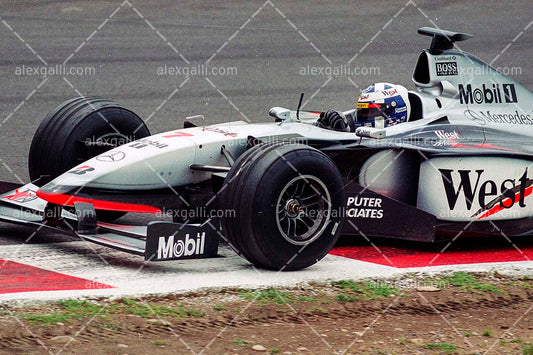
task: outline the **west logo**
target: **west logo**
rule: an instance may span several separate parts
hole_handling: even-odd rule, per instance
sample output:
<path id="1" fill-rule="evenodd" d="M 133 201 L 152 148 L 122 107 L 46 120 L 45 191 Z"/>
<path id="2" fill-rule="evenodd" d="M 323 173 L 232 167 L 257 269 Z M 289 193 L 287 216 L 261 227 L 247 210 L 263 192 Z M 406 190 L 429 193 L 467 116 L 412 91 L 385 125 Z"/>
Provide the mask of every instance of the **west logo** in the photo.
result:
<path id="1" fill-rule="evenodd" d="M 475 88 L 473 89 L 471 84 L 467 84 L 466 88 L 461 84 L 458 84 L 460 104 L 479 104 L 502 103 L 517 103 L 518 101 L 516 91 L 514 84 L 492 84 L 492 87 L 487 87 L 484 83 L 481 88 Z"/>
<path id="2" fill-rule="evenodd" d="M 208 127 L 204 129 L 206 130 L 204 131 L 209 131 L 222 134 L 225 136 L 235 137 L 239 134 L 232 132 L 216 127 Z"/>
<path id="3" fill-rule="evenodd" d="M 204 254 L 205 238 L 205 232 L 197 233 L 196 238 L 191 238 L 189 234 L 186 234 L 184 239 L 175 240 L 175 236 L 173 235 L 166 237 L 159 237 L 159 241 L 157 251 L 157 259 L 164 260 L 164 259 L 185 257 L 195 255 L 200 255 Z"/>
<path id="4" fill-rule="evenodd" d="M 460 137 L 460 135 L 455 131 L 449 132 L 442 130 L 436 130 L 438 131 L 434 131 L 435 135 L 439 138 L 443 140 L 450 140 L 459 139 Z"/>
<path id="5" fill-rule="evenodd" d="M 23 191 L 19 191 L 17 188 L 14 193 L 10 195 L 3 196 L 2 199 L 6 199 L 10 201 L 13 201 L 21 203 L 25 203 L 37 199 L 37 197 L 34 191 L 28 189 Z"/>
<path id="6" fill-rule="evenodd" d="M 441 174 L 448 205 L 450 210 L 454 210 L 460 196 L 463 196 L 468 210 L 472 207 L 473 201 L 477 199 L 480 209 L 475 215 L 498 205 L 500 209 L 507 209 L 512 207 L 517 202 L 521 208 L 526 206 L 524 199 L 526 194 L 526 189 L 533 184 L 533 180 L 527 178 L 527 167 L 521 177 L 517 179 L 505 179 L 501 182 L 497 182 L 489 179 L 482 179 L 484 170 L 457 170 L 459 177 L 459 181 L 457 181 L 457 174 L 453 174 L 455 170 L 447 169 L 439 169 Z"/>
<path id="7" fill-rule="evenodd" d="M 397 90 L 395 89 L 386 89 L 388 90 L 383 90 L 382 92 L 385 96 L 389 96 L 390 97 L 396 94 L 397 92 Z"/>

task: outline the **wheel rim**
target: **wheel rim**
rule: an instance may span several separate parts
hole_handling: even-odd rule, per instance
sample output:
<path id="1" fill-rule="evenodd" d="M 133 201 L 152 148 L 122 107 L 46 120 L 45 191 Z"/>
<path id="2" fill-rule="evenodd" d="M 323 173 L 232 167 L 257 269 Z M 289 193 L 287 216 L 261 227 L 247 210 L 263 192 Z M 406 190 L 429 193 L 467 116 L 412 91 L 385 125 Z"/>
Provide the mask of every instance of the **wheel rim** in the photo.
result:
<path id="1" fill-rule="evenodd" d="M 279 231 L 284 238 L 292 244 L 299 245 L 309 244 L 318 238 L 323 232 L 329 223 L 331 215 L 331 197 L 327 188 L 317 177 L 310 175 L 301 175 L 289 181 L 284 187 L 279 195 L 277 202 L 276 221 Z"/>

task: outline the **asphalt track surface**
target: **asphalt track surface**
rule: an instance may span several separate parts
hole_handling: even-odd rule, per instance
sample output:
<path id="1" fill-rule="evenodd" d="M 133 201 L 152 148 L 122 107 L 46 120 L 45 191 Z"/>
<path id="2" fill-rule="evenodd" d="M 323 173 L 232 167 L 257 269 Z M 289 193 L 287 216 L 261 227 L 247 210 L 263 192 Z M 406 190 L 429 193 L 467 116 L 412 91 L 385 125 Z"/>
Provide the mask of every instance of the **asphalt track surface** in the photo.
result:
<path id="1" fill-rule="evenodd" d="M 236 2 L 160 1 L 155 4 L 131 0 L 102 2 L 82 1 L 3 1 L 0 7 L 0 180 L 28 183 L 27 158 L 32 136 L 45 114 L 66 99 L 82 95 L 96 95 L 115 100 L 142 116 L 153 133 L 179 128 L 187 116 L 203 114 L 209 124 L 232 120 L 269 121 L 267 110 L 273 106 L 296 107 L 299 94 L 305 92 L 305 109 L 336 108 L 346 110 L 352 107 L 361 89 L 374 82 L 384 81 L 403 84 L 413 90 L 411 75 L 418 52 L 429 45 L 430 38 L 416 35 L 417 27 L 428 26 L 471 33 L 475 38 L 459 44 L 461 48 L 500 68 L 526 87 L 533 88 L 533 9 L 527 0 L 509 3 L 496 1 L 447 2 L 421 1 L 340 2 L 256 1 Z M 88 247 L 73 239 L 48 233 L 34 234 L 30 229 L 0 224 L 0 259 L 29 262 L 35 267 L 49 262 L 59 271 L 94 280 L 98 270 L 111 275 L 107 263 L 127 272 L 118 278 L 117 283 L 124 286 L 134 275 L 158 285 L 168 284 L 167 275 L 177 272 L 196 271 L 181 281 L 199 287 L 220 285 L 202 278 L 202 269 L 241 270 L 227 279 L 239 285 L 258 278 L 256 272 L 228 250 L 222 252 L 228 256 L 212 264 L 207 261 L 180 262 L 143 266 L 147 273 L 140 276 L 135 272 L 143 265 L 140 259 L 99 247 Z M 390 276 L 398 271 L 382 265 L 366 269 L 367 264 L 329 255 L 326 261 L 308 271 L 281 276 L 274 273 L 267 277 L 285 284 L 315 278 L 311 272 L 324 272 L 319 277 Z M 85 73 L 70 75 L 52 72 L 62 65 L 68 70 L 75 68 Z M 164 270 L 158 282 L 152 270 Z M 96 276 L 96 281 L 109 282 L 106 277 Z M 328 270 L 333 261 L 341 263 Z M 218 280 L 228 274 L 215 274 Z M 213 69 L 206 76 L 205 68 Z M 19 245 L 26 241 L 26 250 Z M 355 73 L 346 74 L 348 68 Z"/>

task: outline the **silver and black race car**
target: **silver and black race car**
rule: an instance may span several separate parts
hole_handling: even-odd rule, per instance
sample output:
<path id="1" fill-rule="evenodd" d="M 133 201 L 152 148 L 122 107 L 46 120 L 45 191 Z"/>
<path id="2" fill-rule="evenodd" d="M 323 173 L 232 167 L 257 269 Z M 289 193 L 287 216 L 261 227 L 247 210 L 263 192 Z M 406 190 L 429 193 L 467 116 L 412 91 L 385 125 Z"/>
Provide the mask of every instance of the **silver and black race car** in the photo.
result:
<path id="1" fill-rule="evenodd" d="M 486 235 L 503 233 L 510 237 L 533 232 L 533 168 L 533 96 L 528 90 L 475 57 L 454 47 L 454 43 L 468 39 L 471 35 L 421 27 L 418 32 L 432 37 L 431 46 L 420 54 L 413 75 L 416 91 L 409 92 L 410 114 L 407 122 L 384 128 L 359 126 L 354 132 L 329 130 L 316 125 L 320 112 L 274 108 L 269 112 L 276 122 L 251 124 L 240 121 L 206 126 L 201 122 L 186 120 L 183 129 L 152 135 L 138 116 L 114 102 L 98 98 L 77 98 L 61 104 L 45 117 L 34 136 L 29 155 L 29 172 L 33 183 L 22 186 L 3 183 L 4 192 L 0 197 L 0 220 L 68 232 L 86 240 L 144 256 L 148 260 L 162 260 L 213 257 L 217 255 L 219 239 L 224 239 L 242 256 L 255 265 L 272 269 L 293 270 L 310 266 L 325 256 L 341 234 L 364 235 L 427 241 L 459 235 Z M 110 222 L 129 212 L 153 214 L 155 220 L 146 226 L 118 225 Z M 343 113 L 347 117 L 357 121 L 356 110 Z"/>

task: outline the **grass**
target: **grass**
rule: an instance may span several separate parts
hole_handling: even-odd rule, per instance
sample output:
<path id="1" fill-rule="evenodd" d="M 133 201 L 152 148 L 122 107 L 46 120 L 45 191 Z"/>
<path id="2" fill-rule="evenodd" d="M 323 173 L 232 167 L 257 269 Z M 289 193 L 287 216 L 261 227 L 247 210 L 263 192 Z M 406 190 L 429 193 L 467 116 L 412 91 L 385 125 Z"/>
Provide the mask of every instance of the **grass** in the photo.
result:
<path id="1" fill-rule="evenodd" d="M 55 326 L 59 323 L 67 323 L 76 320 L 97 317 L 100 321 L 109 322 L 109 315 L 117 313 L 122 313 L 138 315 L 144 318 L 153 317 L 188 318 L 189 317 L 202 317 L 204 312 L 188 308 L 181 304 L 174 306 L 167 306 L 138 302 L 134 300 L 125 298 L 116 303 L 106 305 L 88 301 L 70 300 L 62 301 L 58 302 L 57 307 L 54 311 L 40 314 L 32 313 L 21 313 L 20 317 L 27 320 L 32 324 L 46 326 L 51 325 Z"/>
<path id="2" fill-rule="evenodd" d="M 342 290 L 336 297 L 337 302 L 353 302 L 359 300 L 365 300 L 384 299 L 388 298 L 392 295 L 399 295 L 398 291 L 395 287 L 385 284 L 370 282 L 356 282 L 348 280 L 343 280 L 341 281 L 333 282 L 333 286 L 341 289 Z"/>
<path id="3" fill-rule="evenodd" d="M 523 354 L 526 355 L 533 355 L 533 344 L 529 343 L 525 343 L 527 344 L 523 344 Z"/>
<path id="4" fill-rule="evenodd" d="M 356 296 L 350 296 L 343 293 L 341 293 L 336 296 L 336 300 L 339 302 L 354 302 L 358 300 L 359 298 Z"/>
<path id="5" fill-rule="evenodd" d="M 289 293 L 284 291 L 280 291 L 275 288 L 267 288 L 269 289 L 260 290 L 253 292 L 244 291 L 244 290 L 239 291 L 243 299 L 252 300 L 256 300 L 259 304 L 276 303 L 280 305 L 288 304 L 295 301 L 293 297 Z"/>
<path id="6" fill-rule="evenodd" d="M 306 296 L 302 296 L 297 299 L 299 303 L 300 302 L 321 302 L 322 300 L 314 298 L 311 298 Z"/>
<path id="7" fill-rule="evenodd" d="M 40 325 L 44 326 L 51 325 L 56 325 L 59 323 L 66 323 L 71 321 L 73 319 L 69 316 L 64 314 L 48 314 L 44 315 L 36 314 L 23 314 L 21 318 L 28 320 L 31 324 L 36 325 Z"/>
<path id="8" fill-rule="evenodd" d="M 533 284 L 530 282 L 524 281 L 526 280 L 522 280 L 518 282 L 517 285 L 518 286 L 524 289 L 528 289 L 529 290 L 533 288 Z"/>
<path id="9" fill-rule="evenodd" d="M 205 315 L 204 312 L 192 309 L 186 308 L 182 303 L 177 306 L 171 306 L 159 305 L 151 303 L 143 303 L 139 302 L 129 299 L 123 299 L 123 303 L 125 306 L 124 310 L 126 313 L 138 315 L 144 318 L 153 317 L 167 317 L 178 318 L 197 317 L 201 317 Z"/>
<path id="10" fill-rule="evenodd" d="M 397 296 L 404 297 L 405 295 L 400 292 L 398 288 L 385 282 L 358 281 L 348 280 L 334 281 L 330 284 L 339 292 L 332 297 L 326 295 L 325 299 L 307 296 L 300 296 L 291 291 L 283 291 L 276 288 L 269 288 L 257 291 L 239 290 L 242 299 L 255 300 L 260 305 L 275 303 L 281 305 L 285 305 L 298 302 L 317 302 L 321 303 L 342 302 L 354 302 L 360 300 L 367 300 L 386 299 L 392 296 Z M 455 272 L 450 276 L 438 278 L 438 281 L 449 286 L 454 286 L 466 291 L 481 294 L 487 293 L 502 294 L 503 290 L 473 274 L 464 272 Z M 519 281 L 527 286 L 533 287 L 525 281 Z M 435 283 L 434 278 L 430 282 Z"/>
<path id="11" fill-rule="evenodd" d="M 457 348 L 455 345 L 446 343 L 431 343 L 423 346 L 423 348 L 430 350 L 435 350 L 439 351 L 440 354 L 456 354 L 457 352 Z"/>
<path id="12" fill-rule="evenodd" d="M 484 330 L 482 334 L 482 336 L 489 337 L 493 336 L 492 335 L 491 331 L 489 330 Z"/>
<path id="13" fill-rule="evenodd" d="M 246 340 L 236 339 L 231 342 L 235 345 L 243 347 L 248 347 L 250 346 L 250 342 Z"/>
<path id="14" fill-rule="evenodd" d="M 83 319 L 83 318 L 106 314 L 108 311 L 105 306 L 85 301 L 71 300 L 57 302 L 60 310 L 51 313 L 45 314 L 24 313 L 20 316 L 35 325 L 41 325 L 45 326 L 50 325 L 56 325 L 59 323 L 67 323 L 76 319 Z"/>
<path id="15" fill-rule="evenodd" d="M 458 287 L 463 290 L 479 294 L 483 294 L 487 292 L 492 293 L 501 294 L 504 292 L 495 286 L 489 283 L 481 281 L 478 281 L 474 275 L 469 273 L 463 272 L 456 272 L 450 277 L 446 277 L 444 280 L 448 282 L 450 285 Z"/>
<path id="16" fill-rule="evenodd" d="M 301 296 L 297 297 L 290 293 L 291 292 L 281 291 L 276 288 L 268 288 L 263 290 L 253 291 L 240 290 L 241 298 L 249 300 L 256 300 L 259 305 L 263 305 L 271 303 L 275 303 L 279 305 L 284 305 L 292 303 L 301 302 L 314 302 L 329 303 L 332 301 L 323 299 L 313 298 L 306 296 Z"/>

